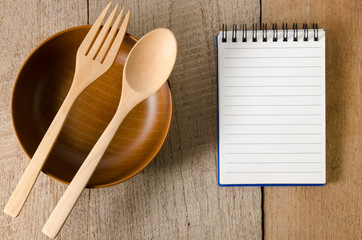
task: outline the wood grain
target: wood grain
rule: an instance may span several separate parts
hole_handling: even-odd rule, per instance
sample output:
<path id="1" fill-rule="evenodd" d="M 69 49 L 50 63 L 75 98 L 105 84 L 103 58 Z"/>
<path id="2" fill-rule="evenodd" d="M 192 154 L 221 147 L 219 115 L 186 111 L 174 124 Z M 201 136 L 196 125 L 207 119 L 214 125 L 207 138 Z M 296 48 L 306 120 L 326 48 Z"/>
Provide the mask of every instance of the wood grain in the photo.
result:
<path id="1" fill-rule="evenodd" d="M 120 4 L 131 10 L 131 18 L 128 31 L 138 38 L 157 27 L 166 27 L 173 31 L 178 42 L 178 56 L 170 81 L 174 99 L 174 115 L 169 135 L 163 148 L 154 161 L 142 172 L 128 181 L 113 187 L 104 189 L 95 189 L 90 192 L 90 206 L 88 239 L 247 239 L 261 239 L 261 195 L 260 188 L 220 188 L 217 184 L 217 162 L 216 69 L 215 37 L 220 28 L 221 23 L 231 24 L 237 21 L 250 24 L 259 19 L 259 1 L 165 1 L 127 0 Z M 100 10 L 107 4 L 108 0 L 97 1 L 90 0 L 90 22 L 94 21 Z"/>
<path id="2" fill-rule="evenodd" d="M 86 2 L 82 0 L 69 2 L 65 0 L 49 1 L 4 0 L 0 2 L 0 50 L 1 54 L 0 63 L 0 114 L 1 118 L 0 135 L 0 189 L 0 208 L 3 209 L 29 161 L 17 142 L 11 123 L 11 113 L 10 106 L 12 89 L 17 73 L 25 59 L 36 46 L 55 33 L 67 28 L 78 25 L 86 24 L 87 16 L 87 9 Z M 0 239 L 49 239 L 40 232 L 42 227 L 66 186 L 53 180 L 41 173 L 39 178 L 22 212 L 17 219 L 13 219 L 1 212 L 0 217 Z M 73 230 L 67 229 L 62 233 L 63 238 L 74 239 L 74 235 L 81 237 L 87 229 L 87 222 L 79 222 Z M 86 218 L 89 198 L 87 192 L 82 198 L 82 203 L 76 207 L 74 214 Z M 75 226 L 74 222 L 70 220 L 69 224 Z"/>
<path id="3" fill-rule="evenodd" d="M 157 27 L 168 27 L 174 32 L 178 41 L 179 54 L 174 71 L 170 79 L 175 101 L 172 127 L 165 145 L 154 161 L 142 172 L 127 182 L 108 188 L 86 190 L 82 195 L 57 239 L 262 239 L 261 210 L 261 193 L 259 188 L 218 188 L 216 181 L 216 70 L 215 37 L 222 23 L 259 23 L 260 1 L 221 1 L 211 0 L 191 1 L 161 0 L 154 1 L 138 0 L 126 0 L 119 3 L 132 11 L 129 32 L 138 37 Z M 323 187 L 273 188 L 264 188 L 264 239 L 361 239 L 361 214 L 361 110 L 361 4 L 359 0 L 326 2 L 319 0 L 313 1 L 261 0 L 262 22 L 293 23 L 316 22 L 327 31 L 326 69 L 327 83 L 327 185 Z M 2 0 L 0 4 L 0 160 L 0 206 L 2 210 L 28 162 L 27 158 L 19 146 L 12 128 L 10 103 L 13 84 L 20 66 L 30 52 L 41 42 L 53 34 L 68 27 L 86 24 L 88 17 L 91 24 L 109 0 L 89 0 L 89 10 L 86 1 L 50 1 Z M 48 239 L 40 231 L 67 186 L 41 174 L 20 216 L 16 220 L 0 213 L 0 239 Z"/>
<path id="4" fill-rule="evenodd" d="M 119 3 L 132 11 L 129 32 L 138 37 L 158 27 L 166 27 L 174 32 L 178 42 L 178 56 L 175 68 L 170 79 L 174 97 L 174 113 L 172 126 L 167 141 L 156 159 L 143 171 L 131 180 L 113 187 L 84 191 L 57 239 L 245 239 L 258 239 L 262 238 L 261 217 L 261 195 L 260 188 L 221 188 L 217 186 L 217 176 L 216 67 L 215 37 L 222 23 L 231 24 L 237 22 L 251 24 L 259 20 L 260 2 L 255 0 L 238 1 L 234 0 L 222 1 L 211 0 L 191 1 L 165 1 L 127 0 Z M 0 2 L 0 46 L 2 57 L 0 61 L 0 111 L 1 115 L 0 150 L 0 186 L 3 190 L 0 194 L 0 208 L 3 208 L 29 160 L 18 145 L 11 123 L 10 104 L 12 88 L 19 68 L 29 53 L 41 42 L 53 34 L 68 27 L 86 24 L 88 19 L 91 24 L 109 1 L 89 0 L 89 10 L 86 1 L 44 1 L 6 0 Z M 17 219 L 12 219 L 0 213 L 0 239 L 48 239 L 40 232 L 43 225 L 63 193 L 67 186 L 41 174 L 22 212 Z"/>
<path id="5" fill-rule="evenodd" d="M 361 117 L 362 102 L 361 97 L 361 54 L 362 50 L 361 1 L 335 1 L 331 2 L 319 1 L 312 1 L 262 0 L 262 22 L 270 23 L 275 22 L 279 23 L 286 22 L 290 25 L 294 22 L 301 24 L 305 22 L 309 24 L 316 22 L 326 30 L 326 104 L 327 122 L 326 126 L 327 138 L 327 185 L 322 187 L 292 187 L 264 188 L 264 233 L 265 239 L 361 239 L 362 235 L 361 210 L 361 161 L 362 157 L 361 148 Z"/>

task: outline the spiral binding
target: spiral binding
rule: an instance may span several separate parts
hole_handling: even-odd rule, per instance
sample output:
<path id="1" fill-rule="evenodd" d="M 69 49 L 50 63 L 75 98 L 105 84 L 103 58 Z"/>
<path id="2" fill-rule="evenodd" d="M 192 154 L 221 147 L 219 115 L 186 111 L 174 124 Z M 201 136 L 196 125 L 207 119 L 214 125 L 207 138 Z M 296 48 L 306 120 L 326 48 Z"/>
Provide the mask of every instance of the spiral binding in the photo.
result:
<path id="1" fill-rule="evenodd" d="M 235 24 L 233 25 L 232 38 L 232 42 L 236 42 L 237 40 L 236 35 L 237 29 L 237 25 Z"/>
<path id="2" fill-rule="evenodd" d="M 298 41 L 298 32 L 297 23 L 293 23 L 293 41 Z"/>
<path id="3" fill-rule="evenodd" d="M 262 36 L 263 42 L 267 42 L 267 24 L 266 23 L 264 24 L 263 22 L 262 33 L 263 33 Z"/>
<path id="4" fill-rule="evenodd" d="M 284 42 L 288 41 L 288 27 L 286 22 L 284 25 L 284 22 L 282 26 L 283 32 L 283 40 Z"/>
<path id="5" fill-rule="evenodd" d="M 287 23 L 282 23 L 282 32 L 283 30 L 282 39 L 283 41 L 287 43 L 289 32 Z M 272 42 L 278 42 L 278 31 L 277 24 L 273 22 L 272 27 Z M 267 42 L 268 31 L 266 22 L 261 25 L 262 35 L 262 41 Z M 253 23 L 252 28 L 252 42 L 257 42 L 258 25 Z M 242 23 L 242 31 L 241 29 L 242 37 L 242 42 L 248 42 L 247 35 L 247 25 Z M 314 41 L 319 41 L 318 30 L 318 24 L 313 22 L 313 37 Z M 222 23 L 222 42 L 227 42 L 227 25 Z M 293 23 L 293 41 L 298 41 L 298 28 L 297 23 Z M 237 42 L 237 24 L 233 24 L 232 29 L 232 42 Z M 303 41 L 308 41 L 308 25 L 304 22 L 303 27 Z"/>
<path id="6" fill-rule="evenodd" d="M 247 42 L 247 25 L 245 24 L 243 24 L 242 36 L 242 40 L 243 42 Z"/>
<path id="7" fill-rule="evenodd" d="M 304 36 L 303 39 L 304 41 L 308 41 L 308 28 L 306 23 L 304 24 L 303 25 Z"/>
<path id="8" fill-rule="evenodd" d="M 277 24 L 275 23 L 274 22 L 272 26 L 273 34 L 273 42 L 277 42 L 278 40 L 278 35 Z"/>
<path id="9" fill-rule="evenodd" d="M 227 25 L 223 24 L 222 27 L 222 42 L 226 42 L 227 40 Z"/>

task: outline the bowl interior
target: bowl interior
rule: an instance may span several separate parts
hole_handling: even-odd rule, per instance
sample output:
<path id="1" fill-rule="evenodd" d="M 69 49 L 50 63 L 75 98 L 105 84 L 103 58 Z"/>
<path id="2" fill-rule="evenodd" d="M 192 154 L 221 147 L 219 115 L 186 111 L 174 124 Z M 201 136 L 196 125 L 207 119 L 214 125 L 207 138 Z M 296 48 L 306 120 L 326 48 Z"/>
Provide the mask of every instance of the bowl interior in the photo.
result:
<path id="1" fill-rule="evenodd" d="M 15 131 L 22 147 L 29 157 L 33 155 L 42 138 L 64 99 L 70 87 L 73 77 L 75 66 L 75 60 L 77 49 L 87 33 L 90 27 L 84 26 L 69 29 L 57 34 L 44 42 L 30 55 L 19 72 L 14 88 L 12 102 L 12 115 Z M 116 60 L 111 69 L 92 84 L 82 93 L 73 106 L 62 130 L 44 167 L 43 172 L 65 183 L 69 183 L 104 130 L 112 118 L 116 110 L 121 94 L 123 68 L 127 55 L 137 40 L 130 35 L 126 35 Z M 109 186 L 123 181 L 133 176 L 142 170 L 157 154 L 166 138 L 171 123 L 172 107 L 172 94 L 167 82 L 159 91 L 135 107 L 127 116 L 121 125 L 89 182 L 87 187 L 100 187 Z"/>

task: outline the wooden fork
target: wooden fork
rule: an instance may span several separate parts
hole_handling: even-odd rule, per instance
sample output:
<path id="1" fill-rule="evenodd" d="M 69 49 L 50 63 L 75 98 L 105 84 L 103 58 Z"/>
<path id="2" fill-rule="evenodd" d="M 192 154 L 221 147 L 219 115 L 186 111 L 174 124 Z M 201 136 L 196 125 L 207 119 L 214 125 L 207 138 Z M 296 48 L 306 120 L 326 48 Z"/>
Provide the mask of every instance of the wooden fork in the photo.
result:
<path id="1" fill-rule="evenodd" d="M 112 27 L 110 27 L 118 9 L 118 3 L 111 13 L 102 28 L 101 27 L 103 21 L 111 5 L 111 1 L 97 19 L 78 49 L 76 59 L 76 66 L 74 78 L 70 89 L 65 99 L 38 147 L 6 206 L 3 212 L 15 218 L 20 212 L 40 172 L 43 167 L 50 152 L 64 124 L 72 105 L 84 89 L 92 83 L 109 69 L 113 63 L 117 55 L 126 32 L 130 16 L 129 10 L 122 24 L 118 32 L 117 32 L 124 11 L 124 7 L 117 17 Z"/>

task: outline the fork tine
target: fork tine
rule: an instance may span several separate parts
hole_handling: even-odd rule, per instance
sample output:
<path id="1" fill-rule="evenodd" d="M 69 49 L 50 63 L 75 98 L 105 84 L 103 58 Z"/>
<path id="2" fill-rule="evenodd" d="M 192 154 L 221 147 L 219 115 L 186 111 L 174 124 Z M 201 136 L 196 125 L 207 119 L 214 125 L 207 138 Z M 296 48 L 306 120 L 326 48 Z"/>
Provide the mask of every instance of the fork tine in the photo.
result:
<path id="1" fill-rule="evenodd" d="M 113 20 L 115 16 L 119 6 L 119 4 L 118 3 L 111 13 L 105 23 L 100 32 L 96 38 L 91 48 L 87 54 L 87 56 L 92 57 L 90 58 L 95 58 L 96 55 L 99 51 L 106 37 L 111 26 Z"/>
<path id="2" fill-rule="evenodd" d="M 101 49 L 97 55 L 96 60 L 100 62 L 102 62 L 104 59 L 106 54 L 109 49 L 112 42 L 113 41 L 119 26 L 124 12 L 124 8 L 122 8 L 121 11 L 117 17 L 106 39 Z"/>
<path id="3" fill-rule="evenodd" d="M 96 36 L 103 21 L 112 3 L 113 2 L 109 2 L 105 9 L 104 9 L 91 28 L 82 42 L 79 48 L 78 47 L 78 52 L 80 52 L 84 54 L 88 51 L 95 37 Z"/>
<path id="4" fill-rule="evenodd" d="M 117 55 L 120 48 L 122 42 L 124 38 L 127 28 L 130 17 L 130 11 L 128 11 L 120 28 L 105 58 L 103 63 L 106 65 L 112 65 Z"/>

